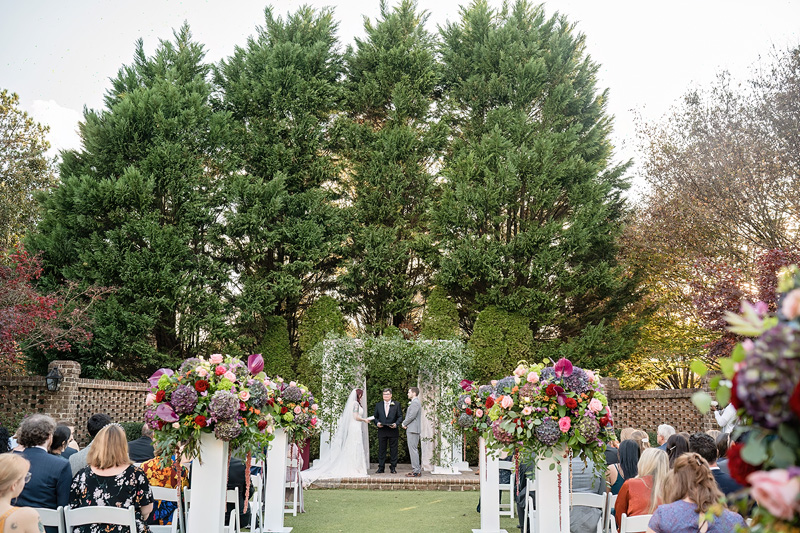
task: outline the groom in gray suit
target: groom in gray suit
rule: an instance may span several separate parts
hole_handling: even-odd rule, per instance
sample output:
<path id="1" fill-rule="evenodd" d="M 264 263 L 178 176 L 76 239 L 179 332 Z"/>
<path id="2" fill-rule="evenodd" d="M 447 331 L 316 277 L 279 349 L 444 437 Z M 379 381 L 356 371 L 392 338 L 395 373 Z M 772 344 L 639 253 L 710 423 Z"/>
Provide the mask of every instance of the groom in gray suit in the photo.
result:
<path id="1" fill-rule="evenodd" d="M 418 396 L 420 390 L 416 387 L 411 387 L 408 391 L 408 397 L 410 400 L 406 413 L 406 417 L 402 423 L 402 427 L 407 430 L 407 440 L 412 467 L 412 471 L 405 476 L 410 477 L 419 477 L 421 474 L 420 457 L 419 452 L 421 421 L 421 405 Z"/>

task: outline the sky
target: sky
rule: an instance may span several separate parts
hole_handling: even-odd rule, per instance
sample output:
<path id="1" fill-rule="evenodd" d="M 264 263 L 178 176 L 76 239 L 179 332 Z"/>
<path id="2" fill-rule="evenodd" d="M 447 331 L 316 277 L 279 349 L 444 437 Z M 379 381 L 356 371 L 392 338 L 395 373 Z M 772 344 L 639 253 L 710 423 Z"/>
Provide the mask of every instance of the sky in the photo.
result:
<path id="1" fill-rule="evenodd" d="M 208 61 L 215 63 L 231 55 L 236 45 L 242 46 L 263 22 L 264 1 L 238 0 L 141 0 L 134 2 L 99 0 L 0 0 L 0 88 L 19 93 L 21 106 L 38 121 L 50 126 L 51 151 L 81 147 L 77 131 L 83 108 L 102 109 L 104 95 L 120 66 L 131 63 L 136 39 L 143 38 L 146 52 L 152 53 L 160 39 L 171 39 L 172 31 L 188 21 L 195 39 L 205 45 Z M 599 87 L 610 89 L 608 112 L 616 118 L 612 141 L 619 161 L 637 157 L 635 117 L 657 122 L 690 89 L 710 85 L 721 70 L 729 70 L 736 80 L 745 80 L 756 65 L 768 60 L 773 51 L 800 45 L 800 0 L 723 1 L 717 0 L 563 0 L 544 2 L 546 13 L 557 11 L 566 15 L 586 37 L 588 53 L 600 64 Z M 306 3 L 316 8 L 333 6 L 343 48 L 363 33 L 363 16 L 374 18 L 379 14 L 379 0 L 284 0 L 272 3 L 275 14 L 285 14 Z M 429 12 L 428 29 L 459 20 L 459 6 L 469 0 L 418 0 L 419 6 Z M 489 0 L 491 5 L 500 7 L 502 0 Z"/>

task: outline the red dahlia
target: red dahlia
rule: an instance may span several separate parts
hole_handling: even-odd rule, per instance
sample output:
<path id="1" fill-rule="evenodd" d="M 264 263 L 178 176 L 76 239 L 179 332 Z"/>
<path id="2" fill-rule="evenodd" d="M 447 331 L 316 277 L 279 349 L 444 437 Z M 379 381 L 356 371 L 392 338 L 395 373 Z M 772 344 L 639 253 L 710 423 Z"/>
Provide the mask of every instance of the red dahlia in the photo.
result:
<path id="1" fill-rule="evenodd" d="M 207 422 L 206 418 L 202 415 L 197 415 L 194 419 L 195 424 L 196 424 L 200 427 L 205 427 L 207 426 Z"/>
<path id="2" fill-rule="evenodd" d="M 547 387 L 545 392 L 547 396 L 553 397 L 557 395 L 556 388 L 555 390 L 556 385 L 551 383 Z"/>
<path id="3" fill-rule="evenodd" d="M 472 409 L 468 408 L 466 408 L 465 411 L 467 415 L 472 415 L 473 413 Z"/>
<path id="4" fill-rule="evenodd" d="M 257 426 L 260 431 L 264 431 L 264 430 L 267 426 L 267 421 L 263 420 L 260 420 L 257 422 Z"/>
<path id="5" fill-rule="evenodd" d="M 487 409 L 492 407 L 494 404 L 495 403 L 493 398 L 488 396 L 485 402 L 485 406 Z"/>
<path id="6" fill-rule="evenodd" d="M 573 398 L 566 398 L 565 403 L 565 404 L 569 409 L 573 409 L 577 407 L 577 401 Z"/>
<path id="7" fill-rule="evenodd" d="M 288 412 L 288 408 L 286 406 L 282 406 L 281 409 L 281 414 L 286 414 Z"/>
<path id="8" fill-rule="evenodd" d="M 208 381 L 204 380 L 197 380 L 194 385 L 195 390 L 198 392 L 204 392 L 208 390 L 209 385 Z"/>
<path id="9" fill-rule="evenodd" d="M 747 486 L 751 484 L 747 481 L 747 477 L 752 473 L 760 470 L 760 466 L 753 466 L 741 458 L 741 450 L 744 445 L 737 443 L 733 443 L 727 452 L 729 472 L 733 479 L 742 485 Z"/>
<path id="10" fill-rule="evenodd" d="M 160 390 L 158 391 L 157 391 L 155 399 L 156 402 L 160 402 L 164 401 L 165 397 L 165 391 L 161 390 Z"/>

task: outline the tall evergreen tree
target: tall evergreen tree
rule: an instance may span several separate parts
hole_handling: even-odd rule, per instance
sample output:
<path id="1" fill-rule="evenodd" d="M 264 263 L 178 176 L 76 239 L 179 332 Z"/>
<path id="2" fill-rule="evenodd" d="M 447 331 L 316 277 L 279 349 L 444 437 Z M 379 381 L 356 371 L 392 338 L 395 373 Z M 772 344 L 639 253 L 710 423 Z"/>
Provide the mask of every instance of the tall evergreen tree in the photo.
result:
<path id="1" fill-rule="evenodd" d="M 606 93 L 596 90 L 597 65 L 586 54 L 584 37 L 562 16 L 545 17 L 543 9 L 520 0 L 496 12 L 483 0 L 479 0 L 463 11 L 461 20 L 442 28 L 443 88 L 455 136 L 445 162 L 443 196 L 433 211 L 442 252 L 437 282 L 458 302 L 464 328 L 471 332 L 478 311 L 492 304 L 529 319 L 537 357 L 559 353 L 572 357 L 577 364 L 603 368 L 628 355 L 633 347 L 633 325 L 623 316 L 627 306 L 636 299 L 633 280 L 626 278 L 617 262 L 618 241 L 625 204 L 621 194 L 628 185 L 622 176 L 626 167 L 611 164 L 612 148 L 608 139 L 611 121 L 605 112 Z"/>
<path id="2" fill-rule="evenodd" d="M 272 315 L 285 317 L 296 358 L 298 318 L 309 297 L 330 288 L 344 235 L 338 209 L 332 201 L 338 172 L 328 142 L 329 121 L 341 103 L 341 57 L 337 51 L 336 27 L 331 11 L 302 7 L 284 19 L 274 16 L 270 8 L 265 11 L 265 25 L 228 59 L 220 64 L 216 78 L 223 91 L 221 106 L 232 113 L 235 122 L 234 149 L 244 171 L 233 178 L 227 190 L 228 207 L 227 230 L 230 241 L 228 258 L 237 273 L 238 295 L 235 299 L 238 327 L 245 347 L 253 347 L 261 343 Z"/>
<path id="3" fill-rule="evenodd" d="M 229 278 L 215 258 L 221 245 L 221 201 L 218 188 L 226 172 L 225 135 L 228 130 L 226 114 L 212 111 L 209 100 L 212 88 L 202 46 L 192 41 L 188 25 L 174 33 L 174 42 L 162 41 L 152 57 L 146 57 L 142 41 L 137 42 L 133 64 L 121 68 L 105 98 L 105 110 L 85 112 L 80 129 L 83 149 L 65 153 L 60 170 L 62 184 L 43 198 L 43 219 L 31 241 L 32 249 L 41 250 L 50 280 L 64 279 L 116 287 L 116 292 L 97 305 L 93 345 L 74 354 L 88 376 L 135 378 L 146 376 L 160 366 L 175 366 L 182 358 L 203 352 L 209 343 L 225 338 L 227 328 L 220 300 Z"/>
<path id="4" fill-rule="evenodd" d="M 375 24 L 365 20 L 366 40 L 356 39 L 356 46 L 347 53 L 347 120 L 342 129 L 343 150 L 346 160 L 346 188 L 352 227 L 346 254 L 346 270 L 340 278 L 341 290 L 346 299 L 345 304 L 366 331 L 378 333 L 388 326 L 400 326 L 415 306 L 414 298 L 428 281 L 430 272 L 429 208 L 434 189 L 433 169 L 445 139 L 444 129 L 433 113 L 438 77 L 434 38 L 424 27 L 428 14 L 417 10 L 416 1 L 404 0 L 391 11 L 382 0 L 380 17 Z"/>

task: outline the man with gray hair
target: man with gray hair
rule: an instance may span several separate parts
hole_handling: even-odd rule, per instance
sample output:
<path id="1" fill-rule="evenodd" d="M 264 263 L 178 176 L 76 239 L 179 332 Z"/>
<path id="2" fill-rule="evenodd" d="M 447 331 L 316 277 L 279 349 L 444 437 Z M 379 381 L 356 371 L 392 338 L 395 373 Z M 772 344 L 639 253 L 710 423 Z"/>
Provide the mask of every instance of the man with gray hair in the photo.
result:
<path id="1" fill-rule="evenodd" d="M 55 422 L 51 417 L 41 414 L 34 414 L 23 419 L 18 432 L 18 442 L 25 448 L 19 453 L 30 462 L 30 479 L 26 484 L 17 499 L 15 505 L 39 508 L 55 509 L 60 506 L 68 506 L 71 481 L 72 477 L 69 461 L 59 456 L 49 454 L 48 450 L 51 443 L 56 426 Z"/>
<path id="2" fill-rule="evenodd" d="M 667 424 L 663 424 L 658 426 L 657 431 L 657 438 L 658 448 L 662 450 L 666 451 L 666 445 L 667 441 L 670 437 L 676 433 L 675 428 Z"/>

